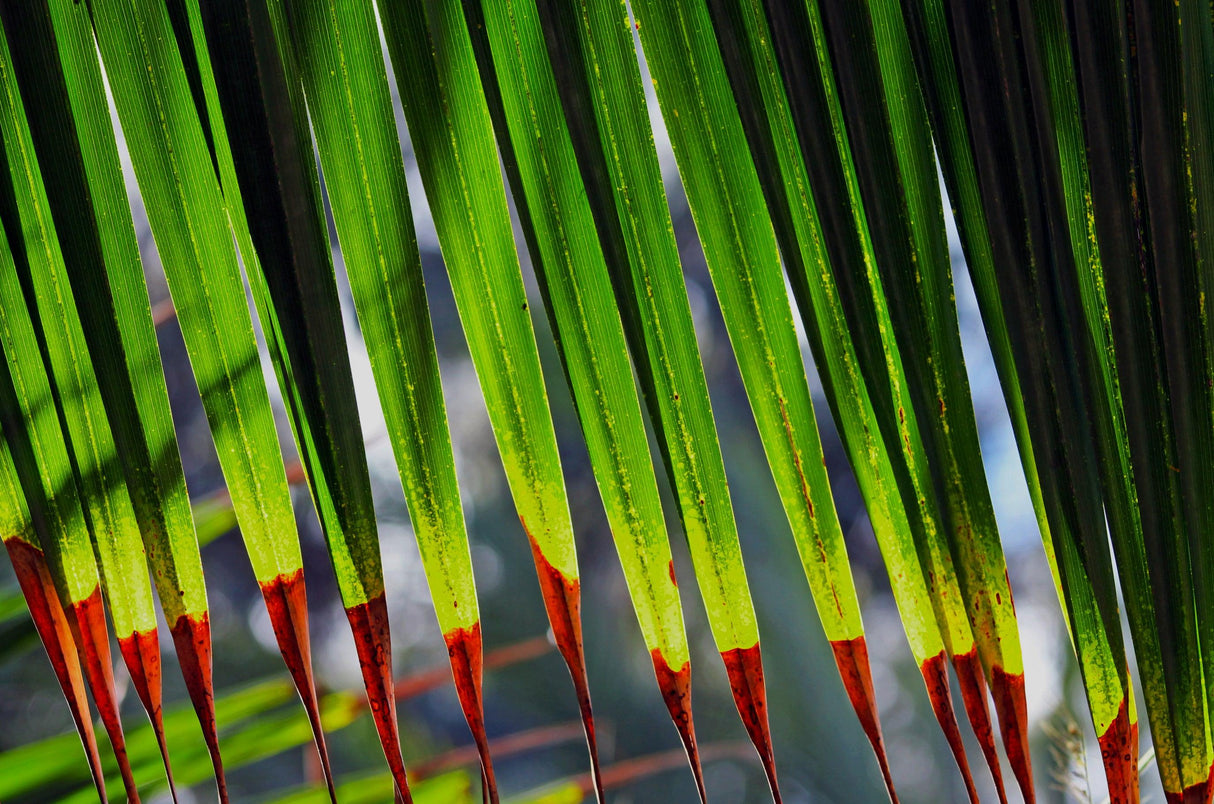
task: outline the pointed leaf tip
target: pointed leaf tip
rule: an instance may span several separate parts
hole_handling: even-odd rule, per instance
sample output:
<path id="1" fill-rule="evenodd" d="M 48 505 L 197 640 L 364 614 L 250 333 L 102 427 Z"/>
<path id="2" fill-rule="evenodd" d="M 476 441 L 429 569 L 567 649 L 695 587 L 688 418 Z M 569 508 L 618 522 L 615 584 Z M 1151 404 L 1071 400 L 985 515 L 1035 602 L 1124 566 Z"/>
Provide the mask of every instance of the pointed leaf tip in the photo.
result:
<path id="1" fill-rule="evenodd" d="M 747 648 L 738 648 L 721 653 L 726 666 L 734 699 L 748 734 L 759 754 L 775 803 L 780 804 L 782 800 L 778 787 L 773 749 L 768 720 L 765 685 L 759 643 Z"/>
<path id="2" fill-rule="evenodd" d="M 1025 681 L 1023 674 L 1010 674 L 997 665 L 992 668 L 991 688 L 1006 753 L 1027 804 L 1032 804 L 1036 801 L 1034 789 L 1029 746 Z"/>
<path id="3" fill-rule="evenodd" d="M 19 538 L 10 538 L 4 542 L 28 608 L 69 707 L 76 728 L 84 748 L 93 782 L 101 802 L 108 804 L 104 776 L 77 653 L 70 629 L 41 550 Z"/>
<path id="4" fill-rule="evenodd" d="M 96 706 L 111 742 L 127 796 L 130 804 L 139 804 L 140 800 L 127 751 L 118 709 L 110 656 L 109 637 L 105 619 L 101 590 L 99 585 L 89 596 L 72 604 L 73 630 L 84 659 L 85 670 Z"/>
<path id="5" fill-rule="evenodd" d="M 1006 791 L 1000 763 L 996 748 L 992 724 L 987 706 L 987 686 L 976 648 L 962 654 L 955 654 L 952 659 L 962 695 L 963 704 L 972 728 L 992 775 L 1001 804 L 1007 804 Z"/>
<path id="6" fill-rule="evenodd" d="M 882 733 L 868 655 L 865 637 L 862 635 L 849 640 L 836 640 L 831 642 L 837 666 L 849 698 L 868 739 L 874 750 L 892 804 L 898 804 Z"/>
<path id="7" fill-rule="evenodd" d="M 499 796 L 484 723 L 482 687 L 483 671 L 483 643 L 479 619 L 471 628 L 457 628 L 443 635 L 447 646 L 457 693 L 467 722 L 472 732 L 480 757 L 482 773 L 482 782 L 487 802 L 497 804 Z"/>
<path id="8" fill-rule="evenodd" d="M 933 711 L 942 729 L 962 775 L 969 799 L 972 804 L 978 804 L 979 800 L 970 769 L 956 718 L 951 696 L 945 654 L 941 652 L 923 662 L 920 669 L 925 682 Z"/>
<path id="9" fill-rule="evenodd" d="M 212 675 L 212 647 L 209 614 L 205 611 L 199 615 L 182 614 L 170 628 L 178 659 L 189 697 L 197 715 L 214 771 L 220 804 L 228 804 L 229 800 L 217 733 Z"/>
<path id="10" fill-rule="evenodd" d="M 672 669 L 659 649 L 653 649 L 651 655 L 659 687 L 676 728 L 684 745 L 702 804 L 706 804 L 706 793 L 704 784 L 702 767 L 696 740 L 691 705 L 691 693 L 690 684 L 691 678 L 690 661 L 685 662 L 682 667 L 677 670 Z"/>
<path id="11" fill-rule="evenodd" d="M 165 769 L 171 797 L 176 804 L 178 800 L 164 730 L 162 706 L 162 674 L 158 630 L 153 628 L 146 631 L 136 630 L 128 636 L 119 638 L 119 648 L 138 697 L 149 717 Z"/>
<path id="12" fill-rule="evenodd" d="M 294 572 L 277 575 L 272 581 L 259 583 L 280 650 L 308 716 L 331 801 L 338 804 L 315 688 L 311 661 L 306 596 L 303 571 L 302 567 Z"/>
<path id="13" fill-rule="evenodd" d="M 396 787 L 397 800 L 412 801 L 402 757 L 392 674 L 392 659 L 389 624 L 385 595 L 381 593 L 362 604 L 345 609 L 354 637 L 371 713 Z"/>
<path id="14" fill-rule="evenodd" d="M 571 578 L 551 564 L 527 528 L 526 521 L 521 521 L 527 533 L 549 621 L 556 644 L 568 668 L 577 698 L 591 763 L 591 775 L 598 804 L 604 804 L 605 799 L 602 783 L 595 728 L 583 647 L 580 609 L 581 599 L 579 578 Z"/>

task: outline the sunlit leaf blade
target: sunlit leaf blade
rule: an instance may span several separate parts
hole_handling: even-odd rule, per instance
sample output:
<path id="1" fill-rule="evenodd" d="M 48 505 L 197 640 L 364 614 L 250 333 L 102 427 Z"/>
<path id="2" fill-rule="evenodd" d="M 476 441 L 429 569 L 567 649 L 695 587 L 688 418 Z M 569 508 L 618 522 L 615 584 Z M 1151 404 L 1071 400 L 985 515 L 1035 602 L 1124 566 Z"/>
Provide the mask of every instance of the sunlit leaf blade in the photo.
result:
<path id="1" fill-rule="evenodd" d="M 857 177 L 868 220 L 876 262 L 903 361 L 928 463 L 982 665 L 992 690 L 1005 744 L 1014 772 L 1027 799 L 1033 799 L 1022 658 L 1006 568 L 985 477 L 959 335 L 930 128 L 915 75 L 908 39 L 897 4 L 881 0 L 863 4 L 823 4 L 824 29 L 840 92 L 841 105 L 854 152 Z"/>
<path id="2" fill-rule="evenodd" d="M 92 779 L 101 800 L 105 801 L 104 777 L 79 659 L 69 622 L 61 604 L 19 483 L 8 442 L 8 437 L 0 432 L 0 531 L 28 609 L 69 707 L 76 730 L 83 745 Z M 0 415 L 6 418 L 14 402 L 14 393 L 7 367 L 0 371 Z M 12 262 L 6 239 L 0 229 L 0 260 L 7 265 Z"/>
<path id="3" fill-rule="evenodd" d="M 392 658 L 382 568 L 369 475 L 320 192 L 300 86 L 289 41 L 279 44 L 267 6 L 255 3 L 232 3 L 208 8 L 205 19 L 225 125 L 239 135 L 228 138 L 238 187 L 225 186 L 225 197 L 243 204 L 257 258 L 246 265 L 263 326 L 275 344 L 271 352 L 305 471 L 330 552 L 385 755 L 401 791 L 407 791 L 392 686 Z"/>
<path id="4" fill-rule="evenodd" d="M 957 674 L 965 706 L 1002 801 L 1004 787 L 987 702 L 987 687 L 950 550 L 937 507 L 917 421 L 905 373 L 880 281 L 873 274 L 872 248 L 828 58 L 819 47 L 818 59 L 805 60 L 789 48 L 794 38 L 784 31 L 774 43 L 786 49 L 785 68 L 793 95 L 786 96 L 761 2 L 710 2 L 727 65 L 765 193 L 826 394 L 867 503 L 878 541 L 887 553 L 912 539 L 921 561 L 937 625 Z M 807 30 L 821 25 L 814 8 L 772 7 L 774 25 Z M 960 749 L 960 735 L 943 701 L 932 700 L 954 752 Z M 849 327 L 843 291 L 850 291 L 851 303 L 862 311 L 859 326 Z M 795 124 L 799 114 L 805 141 L 799 148 Z"/>
<path id="5" fill-rule="evenodd" d="M 575 67 L 560 71 L 569 78 L 562 82 L 567 113 L 574 122 L 575 140 L 603 236 L 634 354 L 643 356 L 640 373 L 651 415 L 661 438 L 666 465 L 679 500 L 681 514 L 719 649 L 724 653 L 745 647 L 757 635 L 728 494 L 713 494 L 706 490 L 727 487 L 713 420 L 656 154 L 651 147 L 622 147 L 625 142 L 652 143 L 641 80 L 626 11 L 609 2 L 582 3 L 577 15 L 563 22 Z M 845 557 L 823 577 L 820 551 L 808 559 L 816 598 L 850 695 L 885 765 L 858 605 Z M 795 498 L 800 505 L 818 503 L 826 541 L 842 541 L 825 474 L 811 465 Z M 794 339 L 775 339 L 785 350 L 782 362 L 804 377 Z M 792 432 L 785 423 L 778 436 L 787 440 Z M 821 464 L 820 450 L 808 461 Z M 589 87 L 582 89 L 577 78 L 579 72 Z M 807 501 L 805 482 L 814 487 Z M 768 418 L 769 436 L 777 428 Z M 769 414 L 776 400 L 768 395 Z"/>
<path id="6" fill-rule="evenodd" d="M 496 785 L 485 732 L 481 684 L 482 641 L 478 605 L 420 260 L 413 227 L 403 165 L 371 0 L 337 4 L 305 0 L 286 4 L 292 36 L 346 268 L 438 618 L 448 648 L 457 690 L 466 719 L 482 752 L 482 765 L 491 798 L 496 801 Z"/>
<path id="7" fill-rule="evenodd" d="M 30 513 L 44 526 L 39 539 L 60 601 L 68 617 L 87 680 L 119 764 L 125 789 L 138 801 L 116 703 L 109 642 L 102 604 L 99 574 L 58 415 L 14 259 L 27 260 L 23 250 L 12 252 L 9 226 L 5 225 L 0 233 L 0 298 L 7 300 L 0 307 L 0 347 L 7 367 L 0 400 L 7 454 L 11 457 Z M 12 203 L 6 158 L 1 172 L 4 204 Z M 8 45 L 0 41 L 5 57 Z M 87 706 L 80 713 L 87 719 Z"/>
<path id="8" fill-rule="evenodd" d="M 328 765 L 313 683 L 301 554 L 280 449 L 260 366 L 238 262 L 213 165 L 164 6 L 151 0 L 129 3 L 107 0 L 90 5 L 95 35 L 182 330 L 183 335 L 245 543 L 285 661 L 311 718 L 323 767 Z"/>
<path id="9" fill-rule="evenodd" d="M 537 9 L 532 0 L 464 4 L 500 148 L 516 199 L 550 320 L 644 640 L 651 654 L 658 681 L 690 758 L 697 780 L 700 774 L 690 703 L 690 656 L 658 491 L 628 355 L 623 325 L 613 299 L 610 278 L 566 124 Z"/>
<path id="10" fill-rule="evenodd" d="M 1198 662 L 1191 568 L 1177 471 L 1179 459 L 1168 388 L 1169 375 L 1154 275 L 1157 271 L 1182 271 L 1180 263 L 1156 267 L 1152 244 L 1153 212 L 1148 211 L 1143 162 L 1146 145 L 1140 125 L 1132 40 L 1138 37 L 1121 3 L 1066 4 L 1066 14 L 1073 28 L 1074 63 L 1091 181 L 1094 228 L 1098 238 L 1117 370 L 1120 377 L 1129 452 L 1132 461 L 1154 603 L 1174 744 L 1166 731 L 1152 733 L 1161 751 L 1160 771 L 1169 801 L 1201 795 L 1209 776 L 1209 754 Z M 1189 232 L 1186 219 L 1159 222 Z"/>
<path id="11" fill-rule="evenodd" d="M 87 10 L 79 5 L 36 3 L 4 4 L 7 28 L 23 31 L 13 44 L 15 64 L 25 97 L 38 99 L 26 104 L 35 148 L 41 155 L 48 200 L 58 222 L 65 262 L 133 508 L 188 689 L 212 751 L 221 797 L 226 799 L 212 704 L 210 623 L 203 574 L 139 254 Z"/>
<path id="12" fill-rule="evenodd" d="M 967 713 L 1001 796 L 1003 790 L 986 698 L 987 685 L 960 591 L 951 551 L 940 516 L 922 438 L 882 282 L 876 272 L 873 246 L 819 9 L 817 3 L 767 4 L 775 49 L 788 92 L 788 106 L 800 139 L 802 158 L 816 204 L 826 258 L 810 259 L 817 272 L 809 274 L 792 246 L 786 258 L 824 384 L 864 492 L 873 497 L 875 457 L 887 449 L 893 475 L 884 485 L 898 485 L 903 511 L 894 510 L 910 530 L 922 562 L 937 622 L 956 673 Z M 935 694 L 942 691 L 943 655 L 920 665 L 938 719 L 967 779 L 960 736 L 948 697 Z M 801 179 L 793 181 L 792 210 L 811 208 Z M 787 241 L 796 217 L 788 220 L 776 215 L 777 233 Z M 857 367 L 841 372 L 831 366 L 857 361 L 865 386 L 854 376 Z M 873 516 L 874 502 L 868 505 L 877 534 L 889 518 Z M 865 404 L 859 405 L 840 395 L 850 389 Z M 884 447 L 875 452 L 867 446 L 879 434 Z M 813 61 L 800 58 L 806 47 L 817 53 Z M 762 37 L 751 37 L 752 47 L 761 52 Z M 795 154 L 787 154 L 784 162 L 796 164 Z M 770 165 L 775 155 L 758 161 Z"/>
<path id="13" fill-rule="evenodd" d="M 0 55 L 0 123 L 11 181 L 0 212 L 6 229 L 24 233 L 25 258 L 16 266 L 51 383 L 52 398 L 64 428 L 72 467 L 80 493 L 121 653 L 136 691 L 156 730 L 172 791 L 172 774 L 161 725 L 161 657 L 149 577 L 138 525 L 117 457 L 114 440 L 68 279 L 64 259 L 29 130 L 7 45 Z"/>
<path id="14" fill-rule="evenodd" d="M 756 418 L 829 639 L 844 645 L 862 635 L 845 549 L 831 500 L 808 391 L 779 264 L 775 235 L 769 220 L 752 212 L 766 206 L 759 175 L 749 156 L 744 125 L 731 106 L 715 101 L 732 91 L 723 58 L 712 36 L 708 10 L 701 2 L 678 5 L 676 23 L 646 24 L 648 4 L 637 4 L 640 33 L 701 240 Z M 886 459 L 871 449 L 881 445 L 869 434 L 860 473 L 912 650 L 929 678 L 929 690 L 939 690 L 944 650 L 916 552 Z M 946 730 L 957 731 L 950 705 L 935 704 Z M 764 163 L 769 185 L 780 186 L 775 164 Z M 741 104 L 749 109 L 775 97 L 748 96 Z M 859 377 L 844 378 L 855 393 L 863 393 Z M 746 34 L 735 31 L 732 45 L 744 44 Z M 756 25 L 761 11 L 751 6 L 749 21 Z M 863 396 L 851 400 L 863 408 Z M 766 125 L 766 120 L 751 118 L 750 122 Z"/>
<path id="15" fill-rule="evenodd" d="M 491 121 L 463 12 L 458 0 L 433 3 L 411 0 L 405 3 L 381 3 L 382 20 L 414 151 L 463 326 L 520 520 L 528 536 L 553 633 L 573 679 L 591 755 L 592 771 L 597 774 L 598 754 L 581 637 L 580 583 L 568 500 L 537 347 L 511 225 Z"/>

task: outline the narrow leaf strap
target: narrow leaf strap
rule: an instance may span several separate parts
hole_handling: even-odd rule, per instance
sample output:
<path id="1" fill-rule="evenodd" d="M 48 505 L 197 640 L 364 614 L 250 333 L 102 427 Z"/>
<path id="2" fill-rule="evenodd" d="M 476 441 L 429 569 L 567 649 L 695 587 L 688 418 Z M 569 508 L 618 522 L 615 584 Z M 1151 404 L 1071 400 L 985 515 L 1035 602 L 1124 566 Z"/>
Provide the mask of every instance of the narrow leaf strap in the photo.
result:
<path id="1" fill-rule="evenodd" d="M 580 584 L 569 505 L 528 302 L 519 264 L 489 112 L 463 12 L 458 0 L 433 3 L 411 0 L 405 3 L 381 3 L 382 20 L 402 102 L 417 165 L 426 191 L 455 299 L 515 504 L 530 544 L 553 633 L 573 679 L 589 747 L 594 779 L 598 779 L 598 754 L 581 637 Z"/>
<path id="2" fill-rule="evenodd" d="M 102 767 L 79 658 L 68 618 L 62 606 L 17 475 L 7 436 L 0 431 L 0 533 L 30 614 L 69 707 L 74 724 L 84 749 L 94 785 L 103 804 L 107 801 Z M 15 393 L 8 368 L 0 365 L 0 425 L 8 425 L 9 414 L 16 406 Z M 12 265 L 12 256 L 2 229 L 0 230 L 0 264 Z"/>
<path id="3" fill-rule="evenodd" d="M 223 120 L 214 122 L 240 134 L 220 137 L 219 159 L 232 161 L 238 186 L 224 186 L 229 204 L 242 203 L 257 257 L 247 269 L 263 325 L 277 346 L 271 351 L 301 459 L 328 544 L 344 607 L 353 630 L 364 681 L 384 751 L 398 788 L 407 794 L 408 788 L 401 752 L 393 691 L 391 649 L 380 552 L 367 464 L 319 186 L 300 86 L 289 41 L 278 42 L 268 8 L 256 3 L 230 3 L 218 8 L 208 7 L 205 18 Z"/>
<path id="4" fill-rule="evenodd" d="M 958 328 L 931 135 L 900 10 L 895 3 L 877 0 L 864 4 L 823 4 L 824 26 L 839 83 L 841 104 L 856 158 L 857 173 L 873 239 L 876 264 L 890 307 L 890 316 L 901 351 L 932 477 L 980 656 L 992 690 L 1004 740 L 1014 772 L 1026 797 L 1033 798 L 1022 659 L 1007 572 L 984 473 Z"/>
<path id="5" fill-rule="evenodd" d="M 286 2 L 292 37 L 350 284 L 439 622 L 447 643 L 460 704 L 481 753 L 482 768 L 492 800 L 497 801 L 497 789 L 485 731 L 481 685 L 482 640 L 479 611 L 420 259 L 413 226 L 403 164 L 371 0 L 334 4 L 317 0 Z"/>
<path id="6" fill-rule="evenodd" d="M 1157 294 L 1151 278 L 1155 272 L 1143 176 L 1144 142 L 1140 128 L 1140 101 L 1133 73 L 1136 32 L 1124 3 L 1068 3 L 1064 7 L 1073 31 L 1074 63 L 1092 190 L 1092 210 L 1104 275 L 1116 364 L 1121 384 L 1127 436 L 1155 605 L 1154 630 L 1158 633 L 1175 743 L 1170 747 L 1166 729 L 1152 735 L 1161 748 L 1159 768 L 1166 796 L 1175 801 L 1204 789 L 1209 776 L 1209 746 L 1205 734 L 1201 684 L 1196 669 L 1200 656 L 1187 540 L 1177 536 L 1184 528 L 1177 474 L 1178 463 Z"/>
<path id="7" fill-rule="evenodd" d="M 8 244 L 23 235 L 9 227 L 10 216 L 4 213 L 0 244 L 0 296 L 7 302 L 0 306 L 0 350 L 5 358 L 7 377 L 0 384 L 5 441 L 31 514 L 38 514 L 46 530 L 39 538 L 60 602 L 65 609 L 92 695 L 112 745 L 128 798 L 134 803 L 140 801 L 127 753 L 118 708 L 98 570 L 69 455 L 33 324 L 15 263 L 28 261 L 24 250 L 12 251 Z M 8 209 L 13 201 L 5 150 L 0 148 L 0 209 Z M 8 46 L 0 41 L 6 55 Z"/>
<path id="8" fill-rule="evenodd" d="M 644 640 L 651 654 L 658 682 L 698 780 L 701 774 L 691 711 L 690 658 L 671 555 L 620 314 L 614 303 L 610 278 L 578 167 L 546 46 L 540 16 L 533 0 L 484 1 L 465 0 L 464 7 L 504 163 L 514 192 L 561 358 Z"/>
<path id="9" fill-rule="evenodd" d="M 149 577 L 138 525 L 117 457 L 114 440 L 68 279 L 64 259 L 24 110 L 8 47 L 0 55 L 0 125 L 12 184 L 2 211 L 6 227 L 20 226 L 25 238 L 25 258 L 17 269 L 50 378 L 52 396 L 67 438 L 69 454 L 98 560 L 107 600 L 121 652 L 139 698 L 153 724 L 175 799 L 176 795 L 161 720 L 161 657 Z"/>
<path id="10" fill-rule="evenodd" d="M 42 156 L 48 199 L 66 247 L 63 255 L 127 486 L 166 618 L 169 623 L 188 690 L 211 751 L 222 800 L 227 798 L 214 720 L 209 616 L 202 567 L 140 260 L 88 14 L 84 5 L 36 3 L 4 5 L 8 27 L 24 31 L 14 48 L 15 65 L 26 97 L 38 100 L 27 104 L 34 146 Z"/>
<path id="11" fill-rule="evenodd" d="M 154 0 L 91 2 L 94 32 L 176 308 L 183 335 L 245 543 L 273 624 L 279 647 L 309 715 L 324 769 L 329 768 L 312 675 L 302 561 L 288 487 L 236 254 L 219 184 L 164 5 Z"/>

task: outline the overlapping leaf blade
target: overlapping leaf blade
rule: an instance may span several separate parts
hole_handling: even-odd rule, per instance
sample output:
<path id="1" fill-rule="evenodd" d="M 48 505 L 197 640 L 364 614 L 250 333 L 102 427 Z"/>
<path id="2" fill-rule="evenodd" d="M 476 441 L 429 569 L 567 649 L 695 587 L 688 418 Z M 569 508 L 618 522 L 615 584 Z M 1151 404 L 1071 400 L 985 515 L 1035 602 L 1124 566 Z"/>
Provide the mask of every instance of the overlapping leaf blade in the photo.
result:
<path id="1" fill-rule="evenodd" d="M 67 274 L 64 258 L 26 117 L 8 45 L 0 54 L 0 119 L 10 183 L 6 186 L 0 216 L 12 239 L 24 237 L 24 259 L 17 261 L 16 271 L 34 327 L 45 370 L 49 374 L 51 398 L 63 428 L 71 464 L 123 658 L 138 695 L 153 724 L 173 790 L 171 770 L 161 722 L 161 680 L 159 642 L 149 580 L 139 528 L 117 456 L 115 444 Z"/>
<path id="2" fill-rule="evenodd" d="M 18 477 L 9 443 L 10 435 L 0 432 L 0 530 L 24 599 L 71 712 L 72 718 L 86 754 L 89 771 L 101 799 L 105 800 L 104 777 L 79 657 L 69 622 L 53 580 Z M 9 418 L 16 411 L 17 403 L 8 367 L 4 366 L 0 374 L 0 424 L 10 425 Z M 0 261 L 5 274 L 12 274 L 12 258 L 4 232 L 0 228 Z M 0 345 L 0 351 L 6 351 L 10 339 L 6 337 Z"/>
<path id="3" fill-rule="evenodd" d="M 1034 454 L 1041 457 L 1035 472 L 1044 482 L 1049 529 L 1060 557 L 1060 579 L 1094 719 L 1115 801 L 1137 798 L 1136 734 L 1132 734 L 1132 704 L 1124 662 L 1116 593 L 1106 539 L 1092 418 L 1085 411 L 1083 369 L 1070 357 L 1089 343 L 1081 326 L 1075 284 L 1076 260 L 1083 259 L 1082 272 L 1091 272 L 1087 229 L 1070 230 L 1068 223 L 1081 224 L 1083 196 L 1077 185 L 1065 192 L 1079 213 L 1067 221 L 1057 144 L 1045 137 L 1050 102 L 1041 72 L 1005 33 L 1021 23 L 1006 6 L 985 19 L 969 15 L 964 7 L 922 3 L 907 14 L 918 35 L 920 65 L 930 77 L 929 107 L 943 142 L 946 179 L 961 199 L 959 217 L 990 330 L 1009 332 L 1010 353 L 1001 356 L 1017 370 Z M 1125 506 L 1111 507 L 1115 528 L 1133 528 Z M 1125 495 L 1117 472 L 1106 473 L 1110 493 Z M 943 27 L 947 13 L 956 33 L 955 52 Z M 951 72 L 954 58 L 965 67 L 959 80 Z M 972 151 L 966 126 L 981 135 Z"/>
<path id="4" fill-rule="evenodd" d="M 279 444 L 260 365 L 237 258 L 214 166 L 164 4 L 149 0 L 132 3 L 107 0 L 90 4 L 95 36 L 164 268 L 196 379 L 243 536 L 285 660 L 309 714 L 327 778 L 328 762 L 313 683 L 301 554 Z"/>
<path id="5" fill-rule="evenodd" d="M 480 751 L 489 796 L 496 802 L 497 792 L 485 731 L 481 688 L 482 639 L 477 598 L 435 350 L 401 156 L 372 2 L 365 0 L 335 5 L 314 0 L 298 0 L 284 4 L 349 279 L 439 622 L 447 644 L 461 704 Z"/>
<path id="6" fill-rule="evenodd" d="M 529 538 L 550 623 L 573 680 L 585 728 L 593 771 L 597 779 L 598 755 L 581 637 L 580 582 L 569 505 L 533 328 L 510 221 L 490 116 L 459 0 L 431 3 L 412 0 L 406 3 L 380 4 L 382 19 L 412 143 L 464 329 L 520 520 Z"/>
<path id="7" fill-rule="evenodd" d="M 290 43 L 278 40 L 269 8 L 256 2 L 208 7 L 205 19 L 225 125 L 240 135 L 216 138 L 221 148 L 230 142 L 232 170 L 240 187 L 224 186 L 227 202 L 242 204 L 256 258 L 246 263 L 261 321 L 274 345 L 272 355 L 305 471 L 328 545 L 384 751 L 401 793 L 408 791 L 399 738 L 392 681 L 392 658 L 381 560 L 369 476 L 341 312 L 302 93 Z"/>
<path id="8" fill-rule="evenodd" d="M 10 234 L 6 231 L 0 244 L 0 296 L 7 302 L 0 306 L 0 337 L 8 374 L 4 383 L 3 416 L 6 443 L 31 513 L 37 512 L 46 529 L 39 540 L 63 608 L 67 611 L 90 689 L 114 749 L 128 795 L 138 801 L 117 709 L 108 635 L 101 598 L 100 579 L 69 456 L 34 328 L 14 259 L 26 260 L 24 254 L 10 249 Z M 10 184 L 3 182 L 7 202 Z"/>
<path id="9" fill-rule="evenodd" d="M 207 736 L 222 798 L 225 794 L 212 703 L 210 625 L 202 568 L 143 276 L 87 10 L 81 6 L 41 3 L 5 4 L 6 27 L 23 33 L 12 46 L 36 150 L 41 154 L 49 203 L 59 223 L 65 263 L 123 473 L 166 618 L 169 623 L 189 692 Z"/>
<path id="10" fill-rule="evenodd" d="M 690 706 L 690 659 L 671 554 L 620 315 L 613 298 L 610 278 L 578 167 L 534 0 L 470 2 L 464 5 L 503 160 L 512 185 L 550 319 L 645 643 L 650 650 L 659 684 L 689 754 L 697 780 L 701 777 Z"/>
<path id="11" fill-rule="evenodd" d="M 901 351 L 929 467 L 983 668 L 991 687 L 1011 766 L 1026 797 L 1033 798 L 1022 663 L 1010 588 L 982 463 L 957 323 L 931 135 L 900 10 L 892 2 L 876 1 L 865 4 L 823 4 L 824 31 L 839 85 L 841 106 L 853 149 L 859 188 L 868 218 L 877 269 L 889 304 L 890 318 Z"/>

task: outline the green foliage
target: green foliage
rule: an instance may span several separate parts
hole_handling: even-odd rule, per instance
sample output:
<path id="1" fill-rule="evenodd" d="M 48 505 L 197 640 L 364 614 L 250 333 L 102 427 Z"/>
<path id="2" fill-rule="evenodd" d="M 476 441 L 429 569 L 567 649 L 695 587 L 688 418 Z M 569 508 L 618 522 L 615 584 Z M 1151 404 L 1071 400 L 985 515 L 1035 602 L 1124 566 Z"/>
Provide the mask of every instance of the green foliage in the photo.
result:
<path id="1" fill-rule="evenodd" d="M 515 508 L 527 537 L 554 639 L 572 676 L 592 771 L 511 796 L 519 802 L 574 802 L 682 763 L 681 754 L 634 758 L 600 770 L 583 640 L 578 548 L 557 429 L 564 398 L 549 398 L 527 282 L 533 272 L 645 647 L 704 798 L 701 760 L 738 756 L 738 745 L 698 746 L 691 713 L 691 654 L 650 437 L 662 457 L 712 635 L 742 720 L 779 802 L 757 614 L 722 448 L 684 272 L 691 254 L 677 239 L 642 77 L 647 70 L 756 429 L 841 680 L 896 802 L 853 572 L 794 318 L 795 299 L 827 405 L 860 490 L 911 651 L 972 800 L 978 801 L 949 691 L 948 662 L 1001 800 L 1007 800 L 986 693 L 991 691 L 1005 753 L 1026 801 L 1035 800 L 1021 642 L 962 346 L 940 181 L 943 177 L 1115 802 L 1139 800 L 1138 719 L 1127 655 L 1134 655 L 1165 793 L 1179 803 L 1210 797 L 1214 624 L 1214 335 L 1206 300 L 1214 285 L 1214 6 L 1199 0 L 854 0 L 401 0 L 88 0 L 0 0 L 0 526 L 22 593 L 0 596 L 0 664 L 24 653 L 36 633 L 51 660 L 89 761 L 81 763 L 69 734 L 0 753 L 0 799 L 84 801 L 215 782 L 227 802 L 223 767 L 242 768 L 315 741 L 326 785 L 293 783 L 272 800 L 469 802 L 478 785 L 461 766 L 479 758 L 486 799 L 499 798 L 491 755 L 562 738 L 518 733 L 491 743 L 484 718 L 481 612 L 418 239 L 406 165 L 416 164 Z M 434 755 L 405 775 L 414 736 L 397 724 L 396 699 L 433 686 L 433 674 L 394 682 L 380 529 L 342 295 L 348 285 L 396 466 L 475 755 Z M 214 694 L 208 600 L 200 549 L 238 526 L 293 685 L 275 680 Z M 227 489 L 191 505 L 156 332 L 122 167 L 133 167 Z M 366 693 L 316 692 L 292 477 L 307 484 L 354 637 Z M 358 727 L 369 712 L 389 766 L 333 780 L 324 734 Z M 155 584 L 193 706 L 162 706 Z M 120 722 L 104 608 L 150 723 Z M 300 461 L 285 467 L 271 400 L 280 394 Z M 98 751 L 85 694 L 90 689 L 114 751 Z M 784 639 L 801 612 L 786 604 L 765 642 Z M 387 62 L 395 71 L 406 130 L 398 128 Z M 274 381 L 267 385 L 254 324 L 263 334 Z M 528 252 L 514 241 L 511 195 Z"/>

